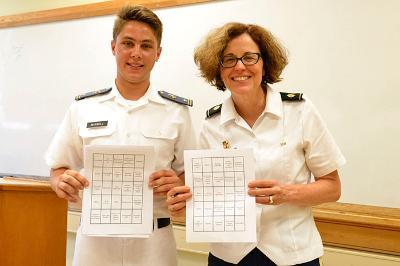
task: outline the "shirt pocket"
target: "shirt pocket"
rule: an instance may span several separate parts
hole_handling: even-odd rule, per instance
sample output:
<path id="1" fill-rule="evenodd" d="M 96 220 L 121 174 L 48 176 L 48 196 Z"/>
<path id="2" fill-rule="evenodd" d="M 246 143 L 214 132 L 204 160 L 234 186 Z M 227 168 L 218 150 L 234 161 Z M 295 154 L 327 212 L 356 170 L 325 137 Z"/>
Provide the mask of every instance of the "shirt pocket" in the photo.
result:
<path id="1" fill-rule="evenodd" d="M 174 140 L 177 138 L 178 134 L 177 129 L 172 122 L 171 124 L 165 125 L 157 125 L 153 126 L 149 124 L 142 124 L 140 127 L 140 131 L 142 135 L 146 138 L 151 139 L 159 139 L 169 141 Z"/>
<path id="2" fill-rule="evenodd" d="M 178 130 L 177 126 L 172 123 L 170 124 L 150 124 L 145 123 L 140 126 L 140 132 L 142 136 L 143 145 L 153 146 L 159 161 L 163 164 L 163 168 L 164 167 L 174 160 L 174 153 L 175 143 L 178 137 Z"/>
<path id="3" fill-rule="evenodd" d="M 92 122 L 94 121 L 86 121 L 80 126 L 79 130 L 79 134 L 81 138 L 82 138 L 85 145 L 102 144 L 108 144 L 112 143 L 112 137 L 114 134 L 116 130 L 116 122 L 112 120 L 108 120 L 107 126 L 92 127 L 90 128 L 87 127 L 87 123 Z"/>

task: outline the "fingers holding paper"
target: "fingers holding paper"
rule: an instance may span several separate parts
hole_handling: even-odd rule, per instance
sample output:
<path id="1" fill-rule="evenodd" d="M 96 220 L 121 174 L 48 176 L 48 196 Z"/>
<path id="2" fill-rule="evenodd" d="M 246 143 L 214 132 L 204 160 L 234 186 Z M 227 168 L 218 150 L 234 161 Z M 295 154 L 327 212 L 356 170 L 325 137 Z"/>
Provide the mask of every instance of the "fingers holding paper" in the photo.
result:
<path id="1" fill-rule="evenodd" d="M 285 196 L 284 191 L 282 187 L 279 182 L 275 180 L 263 179 L 253 180 L 249 182 L 248 187 L 248 195 L 256 197 L 256 203 L 268 205 L 277 205 L 283 203 Z"/>
<path id="2" fill-rule="evenodd" d="M 74 202 L 79 202 L 79 191 L 82 190 L 89 185 L 89 181 L 77 171 L 65 168 L 51 169 L 51 185 L 53 189 L 56 193 L 58 197 L 63 198 L 69 201 Z"/>
<path id="3" fill-rule="evenodd" d="M 155 172 L 150 175 L 149 180 L 149 187 L 153 187 L 153 192 L 155 196 L 165 196 L 169 190 L 175 187 L 184 185 L 183 178 L 184 180 L 184 175 L 177 176 L 177 174 L 171 169 L 166 169 L 164 170 L 160 170 Z"/>
<path id="4" fill-rule="evenodd" d="M 190 188 L 187 186 L 177 186 L 179 187 L 175 187 L 168 191 L 167 196 L 166 202 L 171 216 L 175 217 L 179 216 L 183 216 L 185 215 L 186 207 L 186 201 L 192 197 L 192 193 L 190 192 Z"/>

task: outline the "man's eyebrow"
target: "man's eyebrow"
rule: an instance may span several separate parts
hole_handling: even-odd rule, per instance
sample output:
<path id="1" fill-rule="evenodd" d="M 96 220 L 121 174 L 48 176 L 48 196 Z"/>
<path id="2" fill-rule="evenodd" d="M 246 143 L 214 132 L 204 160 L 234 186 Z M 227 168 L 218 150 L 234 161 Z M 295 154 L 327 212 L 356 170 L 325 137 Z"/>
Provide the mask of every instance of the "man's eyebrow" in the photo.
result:
<path id="1" fill-rule="evenodd" d="M 127 36 L 123 36 L 122 39 L 136 40 L 134 38 Z"/>
<path id="2" fill-rule="evenodd" d="M 125 40 L 138 41 L 138 42 L 143 43 L 154 43 L 154 41 L 150 39 L 146 39 L 139 41 L 134 38 L 127 36 L 126 36 L 121 39 Z"/>
<path id="3" fill-rule="evenodd" d="M 144 39 L 146 40 L 142 40 L 141 43 L 153 43 L 151 44 L 155 43 L 153 40 L 149 39 Z"/>

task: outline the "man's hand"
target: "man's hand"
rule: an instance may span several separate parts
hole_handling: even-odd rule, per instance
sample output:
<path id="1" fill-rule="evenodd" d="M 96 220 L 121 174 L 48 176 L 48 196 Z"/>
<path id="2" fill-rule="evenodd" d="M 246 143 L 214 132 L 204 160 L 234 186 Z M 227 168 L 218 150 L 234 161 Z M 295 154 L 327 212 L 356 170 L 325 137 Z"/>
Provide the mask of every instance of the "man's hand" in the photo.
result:
<path id="1" fill-rule="evenodd" d="M 63 198 L 69 201 L 74 203 L 79 201 L 79 191 L 82 190 L 89 185 L 89 181 L 86 178 L 79 174 L 79 172 L 65 168 L 58 168 L 56 169 L 51 169 L 51 187 L 56 193 L 58 197 Z"/>
<path id="2" fill-rule="evenodd" d="M 177 186 L 181 186 L 184 185 L 183 178 L 183 173 L 182 175 L 178 177 L 174 171 L 170 169 L 166 169 L 168 170 L 163 170 L 157 171 L 151 174 L 149 178 L 149 187 L 153 187 L 153 192 L 155 196 L 165 196 L 169 190 Z"/>

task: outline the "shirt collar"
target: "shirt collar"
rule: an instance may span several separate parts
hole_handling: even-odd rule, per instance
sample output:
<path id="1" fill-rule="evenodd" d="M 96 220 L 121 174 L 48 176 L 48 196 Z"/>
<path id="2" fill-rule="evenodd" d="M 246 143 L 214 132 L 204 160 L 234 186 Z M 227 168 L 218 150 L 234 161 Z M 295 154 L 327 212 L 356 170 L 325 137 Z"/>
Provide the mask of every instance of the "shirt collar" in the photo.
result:
<path id="1" fill-rule="evenodd" d="M 164 99 L 159 95 L 157 90 L 153 89 L 151 85 L 150 86 L 147 92 L 149 101 L 150 101 L 161 104 L 166 104 L 166 100 Z"/>
<path id="2" fill-rule="evenodd" d="M 267 86 L 266 105 L 262 115 L 268 113 L 269 113 L 278 117 L 283 117 L 283 107 L 281 97 L 279 92 L 273 89 L 269 86 Z M 236 119 L 239 115 L 235 109 L 233 101 L 231 97 L 229 97 L 223 102 L 221 111 L 220 124 L 222 125 L 232 120 Z"/>
<path id="3" fill-rule="evenodd" d="M 155 89 L 150 85 L 148 89 L 144 95 L 141 98 L 136 101 L 138 101 L 142 102 L 144 104 L 150 101 L 162 104 L 165 104 L 165 100 L 160 97 Z M 120 94 L 115 84 L 115 82 L 112 87 L 112 88 L 111 92 L 101 97 L 101 98 L 98 100 L 103 102 L 109 100 L 114 99 L 114 101 L 122 105 L 127 105 L 126 99 Z"/>
<path id="4" fill-rule="evenodd" d="M 283 105 L 280 94 L 279 92 L 273 89 L 269 86 L 267 86 L 266 106 L 264 112 L 265 113 L 269 113 L 274 115 L 278 117 L 283 117 Z"/>
<path id="5" fill-rule="evenodd" d="M 115 85 L 113 85 L 112 88 L 112 90 L 108 93 L 104 95 L 100 95 L 102 96 L 98 97 L 98 101 L 101 102 L 102 102 L 112 99 L 118 95 L 116 94 L 119 94 L 118 90 L 117 90 Z"/>
<path id="6" fill-rule="evenodd" d="M 227 97 L 229 98 L 226 98 L 222 105 L 221 113 L 220 122 L 221 125 L 227 123 L 227 122 L 235 119 L 239 116 L 234 106 L 234 105 L 233 101 L 231 97 Z"/>

